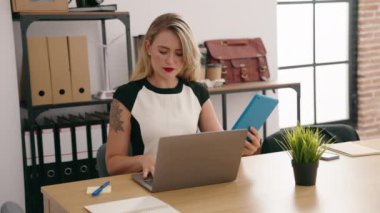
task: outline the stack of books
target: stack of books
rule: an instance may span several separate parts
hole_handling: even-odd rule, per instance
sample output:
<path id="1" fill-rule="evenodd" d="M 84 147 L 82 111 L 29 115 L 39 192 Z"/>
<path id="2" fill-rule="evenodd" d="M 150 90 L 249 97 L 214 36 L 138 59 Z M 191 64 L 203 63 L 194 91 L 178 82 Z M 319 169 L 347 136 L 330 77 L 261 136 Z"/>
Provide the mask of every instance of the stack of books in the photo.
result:
<path id="1" fill-rule="evenodd" d="M 108 5 L 103 5 L 88 7 L 75 7 L 69 8 L 69 12 L 113 12 L 117 10 L 117 5 L 115 4 L 112 4 Z"/>

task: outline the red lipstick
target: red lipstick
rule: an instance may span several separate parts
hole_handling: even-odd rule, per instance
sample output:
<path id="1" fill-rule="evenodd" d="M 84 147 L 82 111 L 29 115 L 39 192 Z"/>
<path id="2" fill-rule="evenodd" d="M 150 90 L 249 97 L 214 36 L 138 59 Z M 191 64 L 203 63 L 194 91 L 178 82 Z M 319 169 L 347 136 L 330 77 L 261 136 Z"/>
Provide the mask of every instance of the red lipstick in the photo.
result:
<path id="1" fill-rule="evenodd" d="M 172 72 L 174 69 L 175 68 L 167 67 L 162 68 L 167 72 Z"/>

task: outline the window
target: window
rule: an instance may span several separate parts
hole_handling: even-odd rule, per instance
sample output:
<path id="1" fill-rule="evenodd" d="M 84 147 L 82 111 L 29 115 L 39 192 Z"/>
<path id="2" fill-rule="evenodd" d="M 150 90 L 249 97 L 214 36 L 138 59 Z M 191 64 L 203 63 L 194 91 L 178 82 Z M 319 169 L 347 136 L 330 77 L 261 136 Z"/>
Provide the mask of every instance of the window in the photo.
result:
<path id="1" fill-rule="evenodd" d="M 356 64 L 357 0 L 342 0 L 338 1 L 322 0 L 305 1 L 295 0 L 278 0 L 277 11 L 278 55 L 278 80 L 284 80 L 297 81 L 301 83 L 301 124 L 342 123 L 356 126 Z M 278 92 L 280 101 L 279 114 L 281 128 L 295 126 L 297 122 L 294 100 L 296 96 L 295 92 L 288 90 L 282 90 Z"/>

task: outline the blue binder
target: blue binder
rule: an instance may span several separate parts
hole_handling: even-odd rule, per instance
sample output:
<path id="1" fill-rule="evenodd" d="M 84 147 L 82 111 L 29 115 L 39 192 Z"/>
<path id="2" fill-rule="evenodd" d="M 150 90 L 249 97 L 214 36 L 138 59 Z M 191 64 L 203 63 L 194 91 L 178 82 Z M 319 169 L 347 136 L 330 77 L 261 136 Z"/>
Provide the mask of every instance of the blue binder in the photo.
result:
<path id="1" fill-rule="evenodd" d="M 232 128 L 233 130 L 238 129 L 247 129 L 250 127 L 248 126 L 252 126 L 257 130 L 259 130 L 272 112 L 278 104 L 278 99 L 277 99 L 267 96 L 259 94 L 256 94 L 251 100 L 239 118 L 233 126 Z"/>

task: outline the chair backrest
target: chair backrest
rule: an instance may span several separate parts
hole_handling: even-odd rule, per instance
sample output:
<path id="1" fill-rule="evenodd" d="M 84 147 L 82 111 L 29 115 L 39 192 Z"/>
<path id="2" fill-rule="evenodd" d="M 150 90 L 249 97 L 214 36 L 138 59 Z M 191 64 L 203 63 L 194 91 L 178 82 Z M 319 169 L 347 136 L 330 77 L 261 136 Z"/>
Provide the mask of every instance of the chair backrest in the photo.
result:
<path id="1" fill-rule="evenodd" d="M 11 201 L 6 201 L 8 202 L 3 203 L 1 207 L 1 213 L 24 213 L 24 211 L 18 204 Z"/>
<path id="2" fill-rule="evenodd" d="M 99 177 L 106 177 L 110 175 L 108 173 L 107 170 L 105 158 L 106 148 L 106 144 L 102 144 L 99 148 L 97 152 L 96 160 L 97 162 L 97 168 Z"/>
<path id="3" fill-rule="evenodd" d="M 317 125 L 305 126 L 315 130 L 319 130 L 324 136 L 324 140 L 334 139 L 335 143 L 339 143 L 343 142 L 360 140 L 359 136 L 356 130 L 352 127 L 348 125 L 344 124 L 325 124 L 321 125 Z M 285 128 L 287 129 L 282 129 L 265 138 L 262 147 L 262 153 L 269 153 L 283 151 L 283 149 L 277 144 L 276 140 L 283 141 L 283 137 L 282 136 L 285 130 L 290 130 L 293 128 Z"/>
<path id="4" fill-rule="evenodd" d="M 325 130 L 327 132 L 331 135 L 334 136 L 335 142 L 336 143 L 338 143 L 350 141 L 356 141 L 360 140 L 360 138 L 356 130 L 352 126 L 344 124 L 326 124 L 322 125 L 313 125 L 313 127 L 314 127 Z"/>

